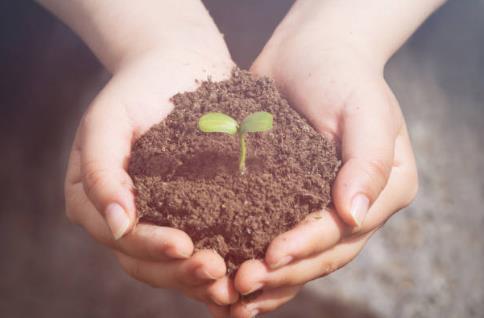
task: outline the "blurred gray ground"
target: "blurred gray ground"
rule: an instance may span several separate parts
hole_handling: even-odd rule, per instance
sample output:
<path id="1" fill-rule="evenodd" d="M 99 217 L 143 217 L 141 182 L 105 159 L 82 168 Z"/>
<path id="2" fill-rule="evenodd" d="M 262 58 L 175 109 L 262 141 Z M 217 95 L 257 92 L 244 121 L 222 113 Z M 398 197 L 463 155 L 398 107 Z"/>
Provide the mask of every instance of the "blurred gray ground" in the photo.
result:
<path id="1" fill-rule="evenodd" d="M 329 277 L 310 283 L 297 299 L 270 317 L 484 317 L 484 173 L 482 167 L 484 154 L 484 1 L 454 0 L 429 20 L 390 62 L 386 74 L 400 101 L 408 122 L 418 161 L 421 187 L 417 200 L 411 207 L 393 217 L 370 241 L 363 253 L 351 264 Z M 30 1 L 2 1 L 0 8 L 0 317 L 207 317 L 201 306 L 170 291 L 155 290 L 131 280 L 120 270 L 111 254 L 96 244 L 80 229 L 67 223 L 63 214 L 62 182 L 68 150 L 77 122 L 89 101 L 108 79 L 93 57 L 76 37 Z M 291 2 L 281 0 L 207 1 L 208 7 L 225 34 L 235 60 L 247 68 Z"/>

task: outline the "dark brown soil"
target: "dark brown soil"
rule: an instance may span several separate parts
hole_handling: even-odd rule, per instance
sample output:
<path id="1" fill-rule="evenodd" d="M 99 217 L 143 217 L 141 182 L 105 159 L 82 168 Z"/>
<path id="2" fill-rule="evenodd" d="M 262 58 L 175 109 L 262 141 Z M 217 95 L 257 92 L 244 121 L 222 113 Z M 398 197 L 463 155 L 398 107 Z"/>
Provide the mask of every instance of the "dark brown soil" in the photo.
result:
<path id="1" fill-rule="evenodd" d="M 214 249 L 225 258 L 230 274 L 244 261 L 253 258 L 262 258 L 269 243 L 277 235 L 290 229 L 310 213 L 325 208 L 331 201 L 330 189 L 339 165 L 334 144 L 316 132 L 288 103 L 279 93 L 271 80 L 266 78 L 254 78 L 246 71 L 234 70 L 231 79 L 223 82 L 202 82 L 198 90 L 175 95 L 172 99 L 175 106 L 174 111 L 163 121 L 153 127 L 134 144 L 129 164 L 129 172 L 134 181 L 136 192 L 136 205 L 141 221 L 178 228 L 189 234 L 197 249 Z M 269 132 L 251 134 L 247 137 L 248 151 L 247 171 L 242 176 L 238 170 L 239 143 L 236 137 L 217 133 L 205 134 L 196 129 L 199 116 L 210 111 L 223 112 L 239 120 L 256 111 L 267 111 L 274 115 L 274 129 Z"/>

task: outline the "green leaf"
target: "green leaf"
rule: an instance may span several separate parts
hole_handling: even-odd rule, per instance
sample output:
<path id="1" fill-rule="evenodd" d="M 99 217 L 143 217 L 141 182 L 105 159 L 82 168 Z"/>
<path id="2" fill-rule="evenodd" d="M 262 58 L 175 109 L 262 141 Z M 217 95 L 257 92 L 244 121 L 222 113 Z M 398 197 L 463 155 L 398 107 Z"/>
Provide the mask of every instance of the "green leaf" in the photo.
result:
<path id="1" fill-rule="evenodd" d="M 273 125 L 273 117 L 271 113 L 265 112 L 255 112 L 245 118 L 241 124 L 240 129 L 240 133 L 253 132 L 259 132 L 266 131 L 272 129 Z"/>
<path id="2" fill-rule="evenodd" d="M 198 124 L 199 129 L 203 132 L 218 132 L 225 133 L 233 135 L 237 133 L 238 129 L 238 124 L 236 120 L 229 116 L 225 114 L 217 112 L 211 112 L 205 114 L 199 119 Z"/>

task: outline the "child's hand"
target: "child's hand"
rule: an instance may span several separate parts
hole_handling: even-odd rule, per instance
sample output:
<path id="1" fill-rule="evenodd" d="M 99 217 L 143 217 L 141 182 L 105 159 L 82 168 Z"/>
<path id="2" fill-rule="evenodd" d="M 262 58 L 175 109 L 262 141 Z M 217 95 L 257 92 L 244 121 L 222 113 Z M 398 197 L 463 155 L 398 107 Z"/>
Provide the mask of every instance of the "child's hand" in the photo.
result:
<path id="1" fill-rule="evenodd" d="M 276 238 L 269 247 L 264 261 L 251 260 L 242 264 L 235 278 L 235 288 L 244 295 L 263 288 L 263 294 L 249 303 L 241 301 L 231 307 L 232 317 L 252 317 L 256 314 L 271 311 L 293 298 L 304 283 L 332 272 L 350 262 L 361 250 L 369 238 L 391 215 L 411 202 L 417 192 L 417 173 L 413 154 L 405 123 L 398 102 L 383 77 L 383 68 L 399 36 L 402 42 L 413 26 L 404 24 L 402 33 L 392 38 L 382 30 L 382 26 L 370 26 L 377 20 L 379 15 L 365 26 L 365 20 L 379 4 L 388 11 L 388 19 L 398 20 L 402 13 L 406 20 L 410 15 L 395 6 L 418 7 L 417 1 L 392 3 L 378 0 L 367 2 L 351 1 L 350 5 L 335 1 L 306 0 L 297 2 L 289 14 L 278 28 L 252 67 L 253 73 L 272 77 L 292 104 L 300 112 L 305 115 L 319 132 L 332 138 L 339 144 L 342 157 L 342 165 L 333 188 L 333 201 L 335 209 L 311 214 L 304 223 Z M 376 45 L 380 31 L 386 38 Z M 352 9 L 356 16 L 351 16 Z"/>
<path id="2" fill-rule="evenodd" d="M 136 217 L 130 177 L 125 170 L 132 142 L 150 127 L 165 117 L 172 107 L 168 99 L 177 92 L 196 89 L 195 79 L 204 79 L 209 73 L 216 79 L 222 79 L 229 76 L 232 64 L 228 55 L 221 54 L 207 57 L 180 50 L 164 50 L 151 52 L 122 67 L 93 102 L 83 119 L 78 131 L 70 159 L 66 184 L 67 213 L 70 220 L 84 227 L 96 240 L 113 249 L 126 272 L 135 278 L 156 287 L 176 288 L 193 298 L 209 303 L 229 304 L 237 300 L 237 294 L 225 274 L 226 270 L 224 260 L 215 252 L 203 251 L 193 254 L 193 245 L 190 239 L 184 232 L 171 228 L 140 224 L 134 227 Z"/>
<path id="3" fill-rule="evenodd" d="M 411 202 L 417 192 L 417 173 L 410 143 L 399 105 L 380 72 L 369 67 L 366 58 L 348 52 L 349 48 L 342 46 L 324 53 L 316 50 L 307 50 L 307 46 L 286 44 L 283 56 L 266 59 L 265 51 L 252 67 L 255 73 L 273 77 L 294 106 L 309 119 L 317 130 L 341 144 L 342 165 L 333 188 L 333 201 L 336 209 L 312 214 L 299 226 L 277 237 L 268 248 L 264 262 L 258 261 L 248 261 L 241 266 L 235 280 L 235 286 L 243 294 L 260 288 L 270 289 L 252 304 L 243 306 L 242 303 L 234 307 L 235 317 L 253 317 L 245 314 L 245 309 L 255 307 L 261 312 L 272 310 L 293 297 L 299 289 L 299 285 L 332 272 L 350 262 L 361 250 L 372 233 L 386 221 L 391 215 Z M 285 65 L 274 69 L 271 65 Z"/>
<path id="4" fill-rule="evenodd" d="M 129 1 L 64 0 L 39 0 L 50 10 L 62 19 L 79 34 L 113 75 L 111 80 L 93 102 L 83 119 L 77 133 L 71 154 L 65 188 L 66 193 L 67 213 L 69 219 L 85 228 L 90 235 L 103 244 L 113 249 L 125 271 L 136 279 L 153 286 L 179 289 L 188 296 L 206 302 L 214 312 L 223 312 L 222 305 L 234 303 L 238 297 L 232 282 L 225 276 L 226 270 L 224 260 L 215 253 L 204 250 L 193 254 L 193 243 L 184 232 L 171 228 L 140 224 L 134 227 L 136 217 L 131 180 L 126 170 L 132 142 L 153 125 L 162 120 L 172 108 L 169 98 L 179 92 L 196 89 L 195 79 L 203 80 L 211 75 L 215 81 L 229 77 L 233 64 L 223 39 L 207 12 L 200 1 L 186 0 L 143 1 L 135 4 Z"/>

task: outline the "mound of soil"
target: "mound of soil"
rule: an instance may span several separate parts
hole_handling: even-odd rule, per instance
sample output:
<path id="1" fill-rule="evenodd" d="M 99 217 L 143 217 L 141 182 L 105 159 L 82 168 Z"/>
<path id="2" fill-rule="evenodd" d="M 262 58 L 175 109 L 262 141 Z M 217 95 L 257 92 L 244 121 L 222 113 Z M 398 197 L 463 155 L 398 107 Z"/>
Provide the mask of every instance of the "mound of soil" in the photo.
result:
<path id="1" fill-rule="evenodd" d="M 235 69 L 230 80 L 220 82 L 204 81 L 196 91 L 177 94 L 172 98 L 175 108 L 167 118 L 153 127 L 134 143 L 128 170 L 134 181 L 136 196 L 136 205 L 140 220 L 183 230 L 191 237 L 197 249 L 213 249 L 224 256 L 230 274 L 245 260 L 253 258 L 263 258 L 267 246 L 274 237 L 290 229 L 310 213 L 325 208 L 331 201 L 330 189 L 339 165 L 335 145 L 315 131 L 288 103 L 279 93 L 273 81 L 267 78 L 255 78 L 247 72 Z M 274 115 L 274 129 L 268 132 L 247 134 L 248 157 L 246 173 L 240 174 L 238 168 L 239 142 L 237 137 L 219 133 L 206 134 L 198 130 L 197 121 L 205 112 L 223 112 L 240 121 L 248 115 L 257 111 L 267 111 Z"/>

